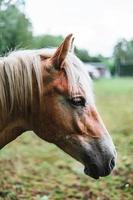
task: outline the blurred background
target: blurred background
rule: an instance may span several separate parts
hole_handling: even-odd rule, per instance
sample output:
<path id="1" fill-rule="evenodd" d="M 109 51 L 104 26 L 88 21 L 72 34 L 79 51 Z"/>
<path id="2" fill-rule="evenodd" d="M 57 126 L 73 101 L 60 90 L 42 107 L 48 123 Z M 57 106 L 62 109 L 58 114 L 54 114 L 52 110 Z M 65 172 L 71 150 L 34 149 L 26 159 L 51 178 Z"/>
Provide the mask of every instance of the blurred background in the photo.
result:
<path id="1" fill-rule="evenodd" d="M 94 81 L 94 91 L 96 99 L 96 104 L 101 115 L 115 143 L 118 153 L 118 159 L 116 168 L 113 173 L 109 176 L 96 181 L 91 178 L 84 175 L 82 166 L 76 161 L 71 158 L 56 147 L 41 140 L 31 132 L 25 133 L 15 141 L 0 151 L 0 200 L 59 200 L 79 199 L 84 200 L 133 200 L 133 76 L 133 30 L 132 26 L 133 12 L 133 0 L 98 0 L 72 0 L 58 0 L 54 1 L 50 0 L 0 0 L 0 55 L 2 56 L 13 50 L 22 49 L 35 49 L 49 47 L 56 47 L 62 42 L 64 37 L 70 33 L 73 33 L 75 37 L 75 53 L 84 63 L 86 69 Z"/>

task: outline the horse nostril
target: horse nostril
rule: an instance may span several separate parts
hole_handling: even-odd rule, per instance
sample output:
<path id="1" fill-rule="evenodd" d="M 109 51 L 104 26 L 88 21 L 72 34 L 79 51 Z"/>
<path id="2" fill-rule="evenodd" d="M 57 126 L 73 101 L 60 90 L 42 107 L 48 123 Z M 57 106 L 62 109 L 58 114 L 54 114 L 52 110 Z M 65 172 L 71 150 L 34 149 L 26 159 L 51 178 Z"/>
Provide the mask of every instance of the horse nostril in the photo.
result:
<path id="1" fill-rule="evenodd" d="M 115 158 L 113 157 L 110 162 L 110 168 L 113 169 L 115 165 Z"/>
<path id="2" fill-rule="evenodd" d="M 110 174 L 115 165 L 115 157 L 113 157 L 107 164 L 104 172 L 104 176 L 106 176 Z"/>

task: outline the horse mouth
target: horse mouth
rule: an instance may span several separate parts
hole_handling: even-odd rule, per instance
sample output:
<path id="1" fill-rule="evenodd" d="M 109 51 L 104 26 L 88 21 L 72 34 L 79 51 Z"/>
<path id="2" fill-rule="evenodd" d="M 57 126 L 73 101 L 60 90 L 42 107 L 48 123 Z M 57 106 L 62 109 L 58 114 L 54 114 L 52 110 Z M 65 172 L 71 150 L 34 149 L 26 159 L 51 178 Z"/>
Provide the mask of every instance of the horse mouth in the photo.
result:
<path id="1" fill-rule="evenodd" d="M 109 175 L 111 172 L 113 168 L 114 167 L 111 167 L 104 169 L 99 168 L 96 164 L 91 164 L 88 166 L 89 165 L 85 165 L 84 172 L 85 174 L 95 179 L 99 179 L 100 177 L 104 177 Z"/>
<path id="2" fill-rule="evenodd" d="M 95 179 L 99 179 L 100 178 L 99 173 L 98 175 L 95 171 L 95 168 L 90 169 L 89 167 L 85 166 L 84 171 L 84 172 L 86 175 L 91 177 Z"/>

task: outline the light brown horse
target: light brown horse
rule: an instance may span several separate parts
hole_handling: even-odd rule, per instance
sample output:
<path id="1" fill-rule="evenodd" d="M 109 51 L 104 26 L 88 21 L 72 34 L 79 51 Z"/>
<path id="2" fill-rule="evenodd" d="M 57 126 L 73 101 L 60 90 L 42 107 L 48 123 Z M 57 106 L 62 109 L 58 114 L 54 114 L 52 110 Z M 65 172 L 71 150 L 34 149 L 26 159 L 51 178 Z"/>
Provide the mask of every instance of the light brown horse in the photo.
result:
<path id="1" fill-rule="evenodd" d="M 85 173 L 90 176 L 97 179 L 101 176 L 107 176 L 115 166 L 116 154 L 115 148 L 111 138 L 104 125 L 96 109 L 93 97 L 91 82 L 89 75 L 84 71 L 84 67 L 80 60 L 71 52 L 73 37 L 72 35 L 68 35 L 57 50 L 46 50 L 46 49 L 35 51 L 20 51 L 12 53 L 6 57 L 0 58 L 0 148 L 3 148 L 7 144 L 23 133 L 24 131 L 33 130 L 38 136 L 47 141 L 55 144 L 80 162 L 85 166 Z"/>

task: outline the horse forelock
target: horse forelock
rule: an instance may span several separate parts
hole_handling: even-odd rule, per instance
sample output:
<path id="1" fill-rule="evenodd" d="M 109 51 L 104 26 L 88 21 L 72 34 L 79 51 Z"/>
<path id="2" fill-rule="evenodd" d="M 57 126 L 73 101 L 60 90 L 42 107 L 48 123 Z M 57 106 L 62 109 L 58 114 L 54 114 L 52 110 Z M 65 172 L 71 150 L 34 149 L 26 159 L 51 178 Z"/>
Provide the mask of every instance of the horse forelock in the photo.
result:
<path id="1" fill-rule="evenodd" d="M 92 83 L 91 79 L 88 73 L 83 65 L 83 64 L 74 54 L 70 53 L 67 58 L 67 62 L 66 60 L 67 66 L 63 69 L 65 69 L 67 75 L 69 88 L 70 94 L 71 96 L 80 95 L 82 93 L 86 99 L 86 100 L 89 104 L 93 104 L 94 102 L 93 94 Z"/>

